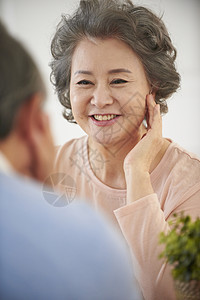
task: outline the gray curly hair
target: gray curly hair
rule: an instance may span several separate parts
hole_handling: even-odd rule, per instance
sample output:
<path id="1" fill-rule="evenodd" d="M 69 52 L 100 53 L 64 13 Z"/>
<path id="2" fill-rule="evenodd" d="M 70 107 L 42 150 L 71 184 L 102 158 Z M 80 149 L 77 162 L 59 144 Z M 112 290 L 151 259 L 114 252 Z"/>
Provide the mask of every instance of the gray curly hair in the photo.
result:
<path id="1" fill-rule="evenodd" d="M 162 20 L 148 9 L 144 7 L 134 5 L 131 1 L 127 0 L 122 1 L 118 0 L 81 0 L 78 8 L 72 16 L 63 15 L 51 44 L 51 50 L 53 58 L 50 64 L 51 68 L 51 81 L 55 87 L 59 100 L 65 109 L 63 115 L 68 121 L 76 123 L 73 117 L 70 100 L 70 84 L 72 55 L 78 43 L 85 37 L 100 38 L 116 38 L 128 44 L 140 59 L 145 70 L 147 79 L 156 93 L 156 102 L 160 104 L 161 113 L 163 114 L 168 111 L 166 100 L 179 88 L 180 82 L 180 76 L 175 68 L 176 50 L 172 43 L 167 30 Z"/>

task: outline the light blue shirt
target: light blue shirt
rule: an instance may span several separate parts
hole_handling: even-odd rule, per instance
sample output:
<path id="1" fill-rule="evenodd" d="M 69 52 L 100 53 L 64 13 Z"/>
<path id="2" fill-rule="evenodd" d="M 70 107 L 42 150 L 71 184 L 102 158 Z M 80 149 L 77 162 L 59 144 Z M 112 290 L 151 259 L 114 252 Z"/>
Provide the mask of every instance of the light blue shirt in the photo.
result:
<path id="1" fill-rule="evenodd" d="M 66 299 L 83 300 L 118 300 L 141 299 L 134 284 L 131 264 L 125 247 L 120 238 L 113 228 L 87 205 L 76 201 L 65 207 L 54 207 L 47 203 L 42 194 L 41 186 L 34 182 L 28 182 L 21 178 L 13 177 L 0 173 L 0 299 L 13 300 L 49 300 L 53 299 L 58 300 Z"/>

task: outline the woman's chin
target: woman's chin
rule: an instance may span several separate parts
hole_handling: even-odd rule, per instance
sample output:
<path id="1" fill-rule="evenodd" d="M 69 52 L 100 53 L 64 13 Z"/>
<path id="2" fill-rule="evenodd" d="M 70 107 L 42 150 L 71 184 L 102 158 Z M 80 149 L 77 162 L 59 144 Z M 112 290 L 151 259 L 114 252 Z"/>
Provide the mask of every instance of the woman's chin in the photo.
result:
<path id="1" fill-rule="evenodd" d="M 116 135 L 112 134 L 112 132 L 108 132 L 100 131 L 102 132 L 97 132 L 94 134 L 89 136 L 89 142 L 92 147 L 92 145 L 93 143 L 101 145 L 102 147 L 108 151 L 111 155 L 115 157 L 118 154 L 122 152 L 126 152 L 127 151 L 125 150 L 130 148 L 130 143 L 133 144 L 135 144 L 134 143 L 130 137 L 129 135 L 120 134 Z"/>
<path id="2" fill-rule="evenodd" d="M 121 127 L 117 128 L 115 127 L 117 126 L 103 126 L 105 127 L 100 127 L 92 128 L 91 132 L 92 133 L 88 135 L 91 136 L 93 140 L 101 144 L 105 145 L 109 145 L 111 146 L 115 144 L 116 143 L 121 142 L 119 141 L 123 138 L 122 135 L 123 131 Z"/>

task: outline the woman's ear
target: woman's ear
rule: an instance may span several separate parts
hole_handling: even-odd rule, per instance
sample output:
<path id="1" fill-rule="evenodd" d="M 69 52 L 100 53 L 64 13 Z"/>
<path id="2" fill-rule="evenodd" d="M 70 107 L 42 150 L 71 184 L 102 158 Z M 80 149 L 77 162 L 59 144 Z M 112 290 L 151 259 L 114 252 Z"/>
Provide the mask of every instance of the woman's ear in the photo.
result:
<path id="1" fill-rule="evenodd" d="M 155 99 L 157 90 L 156 87 L 155 87 L 151 84 L 149 92 L 149 94 L 152 94 L 155 101 Z"/>
<path id="2" fill-rule="evenodd" d="M 149 91 L 149 94 L 152 94 L 153 89 L 152 84 Z"/>

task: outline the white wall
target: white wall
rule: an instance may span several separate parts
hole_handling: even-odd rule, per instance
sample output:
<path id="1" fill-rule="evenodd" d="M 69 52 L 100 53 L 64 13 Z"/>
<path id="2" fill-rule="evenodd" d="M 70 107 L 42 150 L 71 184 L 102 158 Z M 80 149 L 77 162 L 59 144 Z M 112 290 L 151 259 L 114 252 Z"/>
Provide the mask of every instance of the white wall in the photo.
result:
<path id="1" fill-rule="evenodd" d="M 182 78 L 182 83 L 181 88 L 169 101 L 169 113 L 163 117 L 163 135 L 171 138 L 180 144 L 184 147 L 200 156 L 200 136 L 199 132 L 200 126 L 200 97 L 198 89 L 200 82 L 200 36 L 199 32 L 200 24 L 200 0 L 135 0 L 134 3 L 143 4 L 161 15 L 164 12 L 163 19 L 169 30 L 172 39 L 178 51 L 177 66 Z M 46 82 L 48 88 L 49 94 L 47 109 L 50 114 L 52 124 L 52 128 L 56 144 L 62 144 L 69 139 L 83 135 L 83 131 L 76 125 L 70 124 L 62 118 L 62 109 L 58 102 L 57 98 L 49 81 L 50 68 L 48 66 L 51 57 L 50 52 L 50 42 L 55 30 L 56 25 L 60 19 L 61 13 L 71 13 L 78 3 L 78 0 L 0 0 L 0 17 L 9 28 L 12 33 L 21 39 L 36 60 Z"/>

